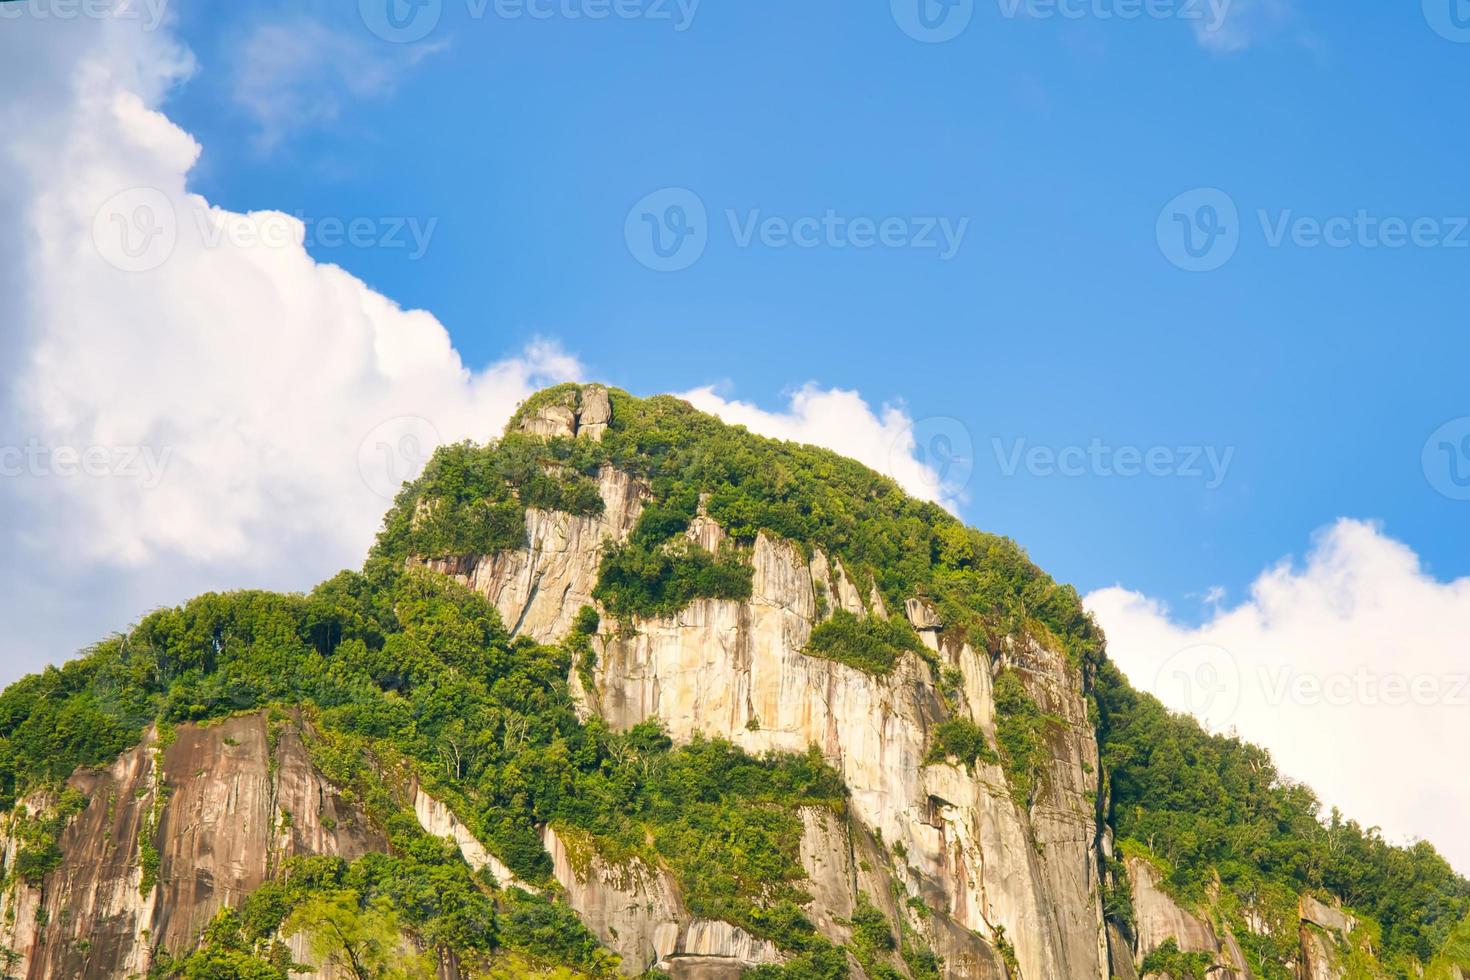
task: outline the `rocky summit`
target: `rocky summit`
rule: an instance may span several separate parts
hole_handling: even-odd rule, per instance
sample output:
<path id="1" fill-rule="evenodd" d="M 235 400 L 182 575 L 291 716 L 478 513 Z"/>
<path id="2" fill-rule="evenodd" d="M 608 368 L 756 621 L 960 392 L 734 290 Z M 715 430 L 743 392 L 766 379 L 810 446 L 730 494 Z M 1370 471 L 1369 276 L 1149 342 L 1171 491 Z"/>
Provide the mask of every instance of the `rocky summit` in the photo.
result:
<path id="1" fill-rule="evenodd" d="M 972 529 L 870 470 L 825 450 L 764 439 L 665 396 L 647 399 L 589 384 L 554 388 L 529 399 L 495 441 L 445 446 L 397 499 L 362 570 L 342 573 L 306 595 L 230 592 L 155 613 L 63 666 L 23 679 L 0 696 L 0 790 L 5 816 L 0 948 L 7 976 L 240 978 L 599 977 L 1048 980 L 1462 977 L 1470 970 L 1470 887 L 1426 844 L 1397 848 L 1279 776 L 1263 750 L 1205 731 L 1128 686 L 1074 590 L 1051 580 L 1012 541 Z"/>

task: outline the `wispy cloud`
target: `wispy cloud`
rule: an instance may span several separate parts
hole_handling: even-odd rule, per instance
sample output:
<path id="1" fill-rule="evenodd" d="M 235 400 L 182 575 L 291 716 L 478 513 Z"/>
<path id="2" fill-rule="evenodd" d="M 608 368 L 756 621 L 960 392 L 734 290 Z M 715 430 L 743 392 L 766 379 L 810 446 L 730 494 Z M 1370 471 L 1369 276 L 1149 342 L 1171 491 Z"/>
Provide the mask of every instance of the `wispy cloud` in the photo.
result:
<path id="1" fill-rule="evenodd" d="M 391 97 L 402 74 L 445 44 L 387 45 L 374 42 L 360 33 L 337 29 L 302 15 L 286 20 L 275 20 L 257 23 L 239 46 L 233 70 L 233 98 L 258 125 L 257 145 L 268 150 L 298 131 L 335 121 L 347 103 Z"/>
<path id="2" fill-rule="evenodd" d="M 1241 51 L 1280 32 L 1287 27 L 1294 15 L 1293 0 L 1221 0 L 1220 13 L 1196 22 L 1194 30 L 1197 41 L 1204 48 L 1219 53 L 1232 53 Z"/>

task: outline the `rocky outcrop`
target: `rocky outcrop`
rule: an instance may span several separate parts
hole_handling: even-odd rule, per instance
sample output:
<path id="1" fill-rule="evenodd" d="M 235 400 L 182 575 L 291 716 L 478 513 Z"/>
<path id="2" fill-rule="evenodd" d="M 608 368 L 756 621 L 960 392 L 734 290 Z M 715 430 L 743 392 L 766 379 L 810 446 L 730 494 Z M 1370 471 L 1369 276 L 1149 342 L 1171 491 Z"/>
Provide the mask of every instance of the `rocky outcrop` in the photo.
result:
<path id="1" fill-rule="evenodd" d="M 278 722 L 273 732 L 264 714 L 230 718 L 209 726 L 181 725 L 170 740 L 153 734 L 106 769 L 80 771 L 68 781 L 88 802 L 59 835 L 61 862 L 36 888 L 17 880 L 0 900 L 1 941 L 19 955 L 10 975 L 29 978 L 102 978 L 147 973 L 156 947 L 182 952 L 192 947 L 201 930 L 223 905 L 236 904 L 267 879 L 286 858 L 301 854 L 334 854 L 350 860 L 367 852 L 386 848 L 387 840 L 316 771 L 294 725 Z M 6 848 L 7 871 L 12 867 L 14 848 Z"/>
<path id="2" fill-rule="evenodd" d="M 1339 980 L 1346 975 L 1341 967 L 1334 942 L 1324 931 L 1308 923 L 1303 923 L 1301 930 L 1301 947 L 1302 957 L 1298 973 L 1299 980 Z"/>
<path id="3" fill-rule="evenodd" d="M 1201 952 L 1211 955 L 1215 965 L 1210 975 L 1219 980 L 1247 980 L 1251 976 L 1239 946 L 1227 932 L 1222 938 L 1210 923 L 1183 908 L 1161 887 L 1159 872 L 1148 860 L 1130 854 L 1123 861 L 1132 888 L 1135 925 L 1134 966 L 1140 968 L 1145 958 L 1169 939 L 1173 939 L 1182 953 Z"/>
<path id="4" fill-rule="evenodd" d="M 635 856 L 615 861 L 598 854 L 594 842 L 579 832 L 547 826 L 542 833 L 542 841 L 552 859 L 553 872 L 568 901 L 598 938 L 621 956 L 623 973 L 636 977 L 657 966 L 677 977 L 730 973 L 735 976 L 751 966 L 780 962 L 781 956 L 776 947 L 729 923 L 694 919 L 684 907 L 677 887 L 667 873 Z"/>
<path id="5" fill-rule="evenodd" d="M 1199 917 L 1185 910 L 1161 888 L 1158 871 L 1145 859 L 1129 855 L 1124 861 L 1133 895 L 1137 964 L 1169 939 L 1174 939 L 1182 952 L 1203 952 L 1219 955 L 1221 944 L 1213 928 Z"/>
<path id="6" fill-rule="evenodd" d="M 854 909 L 858 887 L 857 874 L 852 859 L 853 850 L 845 818 L 825 808 L 810 807 L 802 809 L 803 834 L 800 847 L 801 863 L 809 878 L 804 888 L 812 895 L 811 918 L 820 931 L 838 943 L 845 942 L 850 934 L 849 922 Z"/>
<path id="7" fill-rule="evenodd" d="M 921 596 L 908 597 L 901 608 L 933 656 L 906 658 L 884 677 L 803 653 L 815 624 L 839 609 L 859 616 L 889 615 L 881 593 L 856 579 L 836 558 L 761 534 L 749 550 L 754 584 L 749 602 L 698 600 L 672 616 L 635 621 L 631 631 L 603 629 L 591 688 L 575 672 L 570 680 L 581 709 L 622 730 L 657 716 L 677 741 L 701 734 L 725 738 L 751 752 L 802 752 L 814 744 L 843 777 L 850 795 L 847 816 L 807 812 L 802 858 L 809 876 L 810 918 L 833 942 L 846 942 L 856 895 L 866 893 L 895 922 L 908 915 L 908 898 L 936 914 L 907 920 L 945 960 L 948 977 L 1004 977 L 1008 955 L 1022 978 L 1136 977 L 1147 954 L 1172 937 L 1182 951 L 1208 953 L 1216 980 L 1242 980 L 1250 975 L 1235 936 L 1173 902 L 1146 860 L 1128 858 L 1137 918 L 1133 937 L 1104 924 L 1099 896 L 1098 749 L 1079 671 L 1062 653 L 1025 638 L 1008 638 L 995 652 L 979 651 L 947 632 L 936 605 Z M 580 606 L 590 604 L 603 548 L 627 538 L 649 496 L 637 480 L 611 467 L 598 474 L 605 512 L 591 519 L 529 510 L 526 549 L 435 564 L 493 601 L 515 633 L 550 642 L 564 636 Z M 581 876 L 559 860 L 557 878 L 590 926 L 634 964 L 681 963 L 688 975 L 723 976 L 734 960 L 758 955 L 733 939 L 711 955 L 705 936 L 727 935 L 712 926 L 694 929 L 671 884 L 652 868 L 614 870 L 593 860 Z M 997 740 L 994 678 L 1003 670 L 1014 673 L 1051 722 L 1046 731 L 1049 761 L 1029 795 L 1020 799 L 1000 764 L 925 764 L 931 730 L 957 713 Z M 1317 940 L 1351 931 L 1350 916 L 1304 897 L 1301 969 L 1330 961 L 1332 943 Z M 687 536 L 711 552 L 726 547 L 726 533 L 702 507 Z M 561 425 L 560 435 L 576 435 L 591 401 L 584 395 L 569 430 L 562 414 L 543 414 L 537 425 Z M 958 690 L 940 692 L 938 673 L 958 678 Z M 551 833 L 546 844 L 555 853 L 566 846 Z M 866 840 L 873 853 L 855 862 Z"/>
<path id="8" fill-rule="evenodd" d="M 603 512 L 594 516 L 579 516 L 531 508 L 526 515 L 526 548 L 490 555 L 425 561 L 426 567 L 454 577 L 481 594 L 496 606 L 511 631 L 544 642 L 554 641 L 570 631 L 574 617 L 582 606 L 591 604 L 603 548 L 607 542 L 624 540 L 637 522 L 647 497 L 646 490 L 632 477 L 608 466 L 599 473 L 599 486 L 604 504 Z"/>
<path id="9" fill-rule="evenodd" d="M 1122 928 L 1114 923 L 1109 923 L 1107 929 L 1110 974 L 1113 980 L 1139 980 L 1139 973 L 1132 954 L 1132 946 Z"/>
<path id="10" fill-rule="evenodd" d="M 450 808 L 424 791 L 421 787 L 415 786 L 412 793 L 414 813 L 424 831 L 434 836 L 448 839 L 455 844 L 466 863 L 475 871 L 488 871 L 496 883 L 503 887 L 518 887 L 533 893 L 536 889 L 518 880 L 506 865 L 488 851 L 473 833 L 459 819 Z"/>
<path id="11" fill-rule="evenodd" d="M 915 629 L 921 632 L 936 632 L 942 629 L 942 623 L 933 604 L 925 600 L 916 598 L 910 598 L 905 601 L 905 612 L 906 616 Z"/>
<path id="12" fill-rule="evenodd" d="M 722 959 L 735 961 L 743 967 L 779 963 L 782 958 L 776 947 L 769 942 L 755 938 L 743 930 L 729 923 L 710 920 L 698 920 L 689 924 L 675 952 L 670 958 L 670 965 L 676 967 L 678 959 L 688 957 L 699 960 Z"/>
<path id="13" fill-rule="evenodd" d="M 566 893 L 568 903 L 577 910 L 592 931 L 623 958 L 624 971 L 636 976 L 665 961 L 679 950 L 681 936 L 690 920 L 675 886 L 661 869 L 651 867 L 637 857 L 614 863 L 604 858 L 582 835 L 548 826 L 543 829 L 542 842 L 552 860 L 553 874 Z"/>
<path id="14" fill-rule="evenodd" d="M 1155 866 L 1130 845 L 1122 866 L 1134 896 L 1132 920 L 1103 921 L 1100 853 L 1116 868 L 1110 836 L 1099 820 L 1099 752 L 1081 667 L 1051 645 L 1020 634 L 973 645 L 927 596 L 884 595 L 869 568 L 846 568 L 837 556 L 767 534 L 732 541 L 702 501 L 686 535 L 695 546 L 751 563 L 752 591 L 748 601 L 696 600 L 674 615 L 605 624 L 567 680 L 578 712 L 622 731 L 655 717 L 676 741 L 719 736 L 754 754 L 816 750 L 843 777 L 844 799 L 799 810 L 806 917 L 832 943 L 851 944 L 856 913 L 870 902 L 892 925 L 899 949 L 880 955 L 899 977 L 919 972 L 903 959 L 927 948 L 939 956 L 945 977 L 970 980 L 1139 980 L 1147 956 L 1167 942 L 1208 957 L 1213 980 L 1250 977 L 1241 948 L 1218 910 L 1185 908 L 1168 893 Z M 386 835 L 312 766 L 305 721 L 256 714 L 149 736 L 106 769 L 75 773 L 68 789 L 23 800 L 0 828 L 0 943 L 17 954 L 9 974 L 29 978 L 145 975 L 160 951 L 187 952 L 219 908 L 239 904 L 295 855 L 336 855 L 348 860 L 389 847 Z M 567 901 L 633 977 L 658 968 L 678 980 L 720 980 L 787 957 L 777 946 L 735 924 L 692 915 L 674 877 L 649 854 L 603 854 L 592 836 L 565 827 L 538 827 L 553 877 L 540 891 Z M 638 478 L 608 465 L 597 474 L 604 509 L 586 517 L 529 508 L 523 548 L 419 563 L 486 596 L 514 635 L 549 643 L 563 639 L 593 595 L 605 549 L 628 538 L 652 494 Z M 1303 895 L 1298 909 L 1238 909 L 1245 929 L 1301 940 L 1294 968 L 1302 980 L 1339 980 L 1353 973 L 1372 933 L 1339 907 Z M 860 617 L 906 616 L 924 644 L 882 675 L 806 653 L 815 627 L 840 612 Z M 998 714 L 995 686 L 1016 679 L 1034 703 L 1046 752 L 1023 774 L 994 755 L 947 761 L 932 753 L 935 728 L 958 717 L 974 725 L 993 749 L 1018 720 Z M 392 792 L 428 833 L 448 840 L 482 880 L 528 889 L 453 810 L 454 791 L 439 794 L 404 767 L 393 770 Z M 520 417 L 520 431 L 537 436 L 602 440 L 614 418 L 606 388 L 589 386 L 557 393 Z M 60 866 L 44 874 L 18 872 L 34 862 L 38 820 L 57 838 Z M 303 965 L 314 956 L 302 935 L 283 937 Z M 457 980 L 462 964 L 440 950 L 438 975 Z M 313 977 L 336 980 L 343 972 L 318 965 Z"/>
<path id="15" fill-rule="evenodd" d="M 520 432 L 549 438 L 562 437 L 581 437 L 600 441 L 612 419 L 611 399 L 605 386 L 593 384 L 584 387 L 579 391 L 569 390 L 556 399 L 541 405 L 533 412 L 527 414 L 520 420 Z"/>
<path id="16" fill-rule="evenodd" d="M 1301 955 L 1299 971 L 1299 980 L 1338 980 L 1349 975 L 1349 970 L 1345 964 L 1351 945 L 1359 940 L 1355 935 L 1357 919 L 1337 906 L 1327 904 L 1310 895 L 1302 895 L 1299 904 Z"/>
<path id="17" fill-rule="evenodd" d="M 608 390 L 602 385 L 588 385 L 582 389 L 577 434 L 582 437 L 600 441 L 612 419 L 612 408 Z"/>
<path id="18" fill-rule="evenodd" d="M 1247 980 L 1252 976 L 1241 948 L 1230 928 L 1214 926 L 1206 917 L 1184 909 L 1161 887 L 1159 872 L 1147 859 L 1131 854 L 1123 862 L 1132 888 L 1134 911 L 1134 936 L 1131 943 L 1118 929 L 1110 927 L 1115 977 L 1137 976 L 1145 957 L 1171 938 L 1183 953 L 1204 952 L 1215 961 L 1210 973 L 1211 980 Z M 1349 976 L 1369 976 L 1364 965 L 1355 973 L 1347 964 L 1350 948 L 1355 941 L 1356 920 L 1351 914 L 1306 894 L 1300 897 L 1297 917 L 1279 927 L 1299 931 L 1300 948 L 1295 967 L 1298 980 L 1344 980 Z M 1260 933 L 1275 929 L 1257 913 L 1246 910 L 1247 926 Z M 1364 948 L 1363 952 L 1371 956 L 1372 950 Z"/>
<path id="19" fill-rule="evenodd" d="M 1308 894 L 1303 894 L 1299 902 L 1299 916 L 1302 922 L 1310 923 L 1327 930 L 1336 932 L 1346 936 L 1356 928 L 1356 920 L 1352 915 L 1333 905 L 1329 905 Z"/>

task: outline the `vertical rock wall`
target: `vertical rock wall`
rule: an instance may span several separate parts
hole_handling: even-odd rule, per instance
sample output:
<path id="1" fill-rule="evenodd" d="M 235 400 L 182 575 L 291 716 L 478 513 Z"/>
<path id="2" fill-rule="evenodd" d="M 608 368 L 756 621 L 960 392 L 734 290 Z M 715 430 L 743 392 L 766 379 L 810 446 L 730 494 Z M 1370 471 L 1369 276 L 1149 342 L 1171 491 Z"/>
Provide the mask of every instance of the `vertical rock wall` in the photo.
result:
<path id="1" fill-rule="evenodd" d="M 280 726 L 273 740 L 264 714 L 230 718 L 209 726 L 180 725 L 171 743 L 161 746 L 155 733 L 104 770 L 79 771 L 68 783 L 86 796 L 86 808 L 70 822 L 57 840 L 64 858 L 37 888 L 15 878 L 0 899 L 0 941 L 20 955 L 9 973 L 25 978 L 106 978 L 147 973 L 155 947 L 181 952 L 193 947 L 201 930 L 225 904 L 238 904 L 286 859 L 297 854 L 335 854 L 350 860 L 372 850 L 386 850 L 387 842 L 353 807 L 346 806 L 312 765 L 303 743 L 290 725 Z M 18 844 L 13 839 L 5 845 L 6 870 L 12 868 Z M 145 883 L 145 867 L 157 869 Z"/>

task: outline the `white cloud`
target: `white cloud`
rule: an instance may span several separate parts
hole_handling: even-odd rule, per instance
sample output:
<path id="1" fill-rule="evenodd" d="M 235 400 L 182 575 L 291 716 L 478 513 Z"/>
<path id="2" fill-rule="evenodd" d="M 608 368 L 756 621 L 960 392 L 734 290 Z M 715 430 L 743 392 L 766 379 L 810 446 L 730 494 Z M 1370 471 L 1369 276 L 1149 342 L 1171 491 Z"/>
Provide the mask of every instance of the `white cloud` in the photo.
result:
<path id="1" fill-rule="evenodd" d="M 709 386 L 680 395 L 698 408 L 764 436 L 825 447 L 854 459 L 894 479 L 911 495 L 956 509 L 973 466 L 974 455 L 969 433 L 953 419 L 927 419 L 916 422 L 901 408 L 886 404 L 875 412 L 857 391 L 824 389 L 810 383 L 792 392 L 786 412 L 771 412 L 747 402 L 726 399 Z"/>
<path id="2" fill-rule="evenodd" d="M 1414 551 L 1370 523 L 1342 520 L 1318 533 L 1303 565 L 1284 562 L 1264 571 L 1252 585 L 1250 598 L 1232 607 L 1218 607 L 1197 629 L 1176 625 L 1164 604 L 1118 586 L 1093 592 L 1085 601 L 1107 633 L 1110 655 L 1138 687 L 1152 691 L 1175 710 L 1191 710 L 1217 730 L 1231 728 L 1271 751 L 1283 773 L 1312 785 L 1326 803 L 1367 825 L 1379 825 L 1392 840 L 1429 839 L 1461 872 L 1470 872 L 1470 841 L 1463 818 L 1470 809 L 1470 783 L 1463 778 L 1463 758 L 1470 734 L 1470 578 L 1442 583 L 1426 572 Z"/>
<path id="3" fill-rule="evenodd" d="M 179 601 L 204 588 L 305 587 L 339 568 L 360 563 L 396 484 L 436 441 L 495 436 L 518 401 L 541 385 L 581 374 L 577 361 L 545 342 L 479 371 L 464 365 L 443 325 L 425 311 L 405 311 L 339 267 L 316 262 L 304 251 L 300 222 L 275 212 L 231 215 L 186 189 L 200 147 L 158 109 L 169 89 L 192 72 L 192 59 L 168 33 L 125 18 L 47 19 L 20 15 L 0 29 L 0 58 L 13 82 L 0 108 L 0 220 L 16 233 L 0 241 L 0 377 L 6 398 L 0 413 L 0 512 L 5 513 L 0 558 L 0 615 L 6 622 L 4 679 L 70 655 L 77 646 L 127 624 L 154 603 Z"/>

